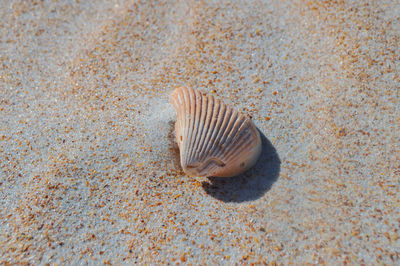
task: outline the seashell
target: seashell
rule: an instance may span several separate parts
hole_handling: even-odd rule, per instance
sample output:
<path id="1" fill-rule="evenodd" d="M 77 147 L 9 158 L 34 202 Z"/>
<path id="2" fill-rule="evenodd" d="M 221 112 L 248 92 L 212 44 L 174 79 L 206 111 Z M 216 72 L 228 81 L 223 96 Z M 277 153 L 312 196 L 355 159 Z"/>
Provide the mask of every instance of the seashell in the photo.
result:
<path id="1" fill-rule="evenodd" d="M 185 173 L 192 176 L 202 176 L 231 177 L 242 173 L 252 167 L 256 162 L 261 152 L 261 140 L 259 132 L 251 120 L 212 96 L 201 95 L 200 91 L 189 88 L 182 87 L 177 89 L 170 95 L 170 101 L 174 106 L 177 116 L 177 120 L 175 126 L 175 130 L 177 141 L 180 151 L 180 158 L 182 167 Z"/>

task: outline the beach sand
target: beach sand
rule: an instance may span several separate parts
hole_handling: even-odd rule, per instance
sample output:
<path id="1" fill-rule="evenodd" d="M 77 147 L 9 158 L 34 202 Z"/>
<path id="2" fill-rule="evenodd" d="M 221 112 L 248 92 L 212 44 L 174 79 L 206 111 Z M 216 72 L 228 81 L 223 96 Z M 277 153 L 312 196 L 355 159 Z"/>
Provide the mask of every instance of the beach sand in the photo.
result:
<path id="1" fill-rule="evenodd" d="M 0 263 L 115 264 L 148 263 L 215 264 L 288 263 L 367 264 L 398 264 L 400 260 L 400 45 L 400 5 L 394 1 L 120 1 L 2 1 L 0 9 Z M 233 179 L 187 177 L 181 170 L 173 128 L 176 117 L 168 97 L 177 86 L 189 86 L 221 99 L 252 119 L 263 135 L 263 152 L 255 168 Z"/>

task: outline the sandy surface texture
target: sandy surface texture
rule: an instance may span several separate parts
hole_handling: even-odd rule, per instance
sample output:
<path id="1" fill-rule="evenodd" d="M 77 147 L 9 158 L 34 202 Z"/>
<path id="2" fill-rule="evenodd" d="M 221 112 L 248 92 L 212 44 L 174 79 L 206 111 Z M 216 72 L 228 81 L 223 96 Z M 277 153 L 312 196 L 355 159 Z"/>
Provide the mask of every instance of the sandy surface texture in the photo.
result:
<path id="1" fill-rule="evenodd" d="M 400 264 L 400 4 L 396 1 L 196 1 L 110 1 L 0 0 L 0 263 L 114 264 L 149 263 L 200 264 L 302 263 Z M 263 135 L 263 152 L 255 168 L 236 178 L 190 178 L 181 171 L 173 129 L 176 116 L 167 98 L 177 86 L 190 86 L 221 99 L 252 119 Z"/>

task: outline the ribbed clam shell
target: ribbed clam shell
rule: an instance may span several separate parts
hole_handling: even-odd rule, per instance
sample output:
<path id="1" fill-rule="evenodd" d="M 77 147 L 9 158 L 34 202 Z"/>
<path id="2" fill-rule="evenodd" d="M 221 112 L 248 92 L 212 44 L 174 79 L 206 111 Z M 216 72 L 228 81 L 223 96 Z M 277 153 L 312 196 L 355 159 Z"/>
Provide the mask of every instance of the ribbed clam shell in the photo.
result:
<path id="1" fill-rule="evenodd" d="M 170 100 L 176 110 L 177 118 L 175 126 L 175 131 L 180 153 L 181 164 L 183 169 L 188 175 L 195 176 L 211 176 L 228 177 L 237 175 L 242 173 L 251 167 L 255 164 L 261 152 L 261 141 L 259 133 L 257 129 L 250 119 L 246 117 L 212 96 L 204 96 L 197 90 L 190 88 L 181 87 L 176 89 L 171 95 Z"/>

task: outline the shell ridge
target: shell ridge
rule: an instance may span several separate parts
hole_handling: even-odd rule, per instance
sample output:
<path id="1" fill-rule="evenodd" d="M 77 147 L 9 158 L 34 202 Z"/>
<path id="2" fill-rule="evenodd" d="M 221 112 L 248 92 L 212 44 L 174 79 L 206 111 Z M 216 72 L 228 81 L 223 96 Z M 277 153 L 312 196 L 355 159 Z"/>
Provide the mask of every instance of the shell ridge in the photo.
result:
<path id="1" fill-rule="evenodd" d="M 213 148 L 211 148 L 209 156 L 217 157 L 217 154 L 224 152 L 220 150 L 223 149 L 223 143 L 221 142 L 223 135 L 226 130 L 227 126 L 228 128 L 228 123 L 231 118 L 233 111 L 232 113 L 232 109 L 227 106 L 227 113 L 223 118 L 223 123 L 218 132 L 217 137 L 214 141 L 214 145 Z"/>
<path id="2" fill-rule="evenodd" d="M 176 96 L 174 99 L 176 114 L 177 112 L 177 123 L 179 120 L 179 125 L 182 125 L 182 117 L 184 114 L 184 109 L 183 111 L 181 107 L 184 106 L 184 100 L 182 95 L 182 91 L 180 89 L 178 92 L 177 90 Z M 176 134 L 179 132 L 175 132 Z M 176 136 L 177 138 L 179 137 L 177 136 Z M 180 143 L 179 140 L 178 143 Z M 177 128 L 179 128 L 178 126 Z M 181 133 L 180 131 L 179 133 Z"/>
<path id="3" fill-rule="evenodd" d="M 201 149 L 200 150 L 201 157 L 198 159 L 203 160 L 205 156 L 205 152 L 209 146 L 210 145 L 210 141 L 209 141 L 215 131 L 216 125 L 218 121 L 218 117 L 214 115 L 219 112 L 221 110 L 221 106 L 219 102 L 214 99 L 214 97 L 210 96 L 211 113 L 210 114 L 211 121 L 209 123 L 208 129 Z"/>
<path id="4" fill-rule="evenodd" d="M 227 157 L 231 160 L 233 159 L 245 149 L 251 149 L 252 144 L 251 146 L 252 141 L 250 137 L 252 135 L 249 133 L 247 133 L 237 140 L 240 140 L 236 143 L 235 148 L 236 149 L 231 149 L 237 151 L 236 155 L 235 155 L 233 151 L 230 151 L 228 155 L 227 153 Z"/>
<path id="5" fill-rule="evenodd" d="M 212 156 L 213 152 L 213 151 L 215 148 L 216 138 L 218 135 L 220 131 L 223 124 L 224 119 L 226 115 L 225 115 L 228 110 L 227 111 L 227 106 L 219 102 L 220 109 L 219 110 L 215 115 L 216 115 L 216 125 L 213 129 L 212 131 L 213 131 L 208 144 L 205 151 L 208 151 L 203 154 L 203 159 L 205 159 L 209 156 Z"/>
<path id="6" fill-rule="evenodd" d="M 246 121 L 242 119 L 243 118 L 239 115 L 234 126 L 233 130 L 232 130 L 230 135 L 228 137 L 229 144 L 234 146 L 236 142 L 235 141 L 237 138 L 238 134 L 240 134 L 242 128 Z"/>
<path id="7" fill-rule="evenodd" d="M 238 143 L 236 142 L 241 139 L 246 132 L 246 120 L 240 119 L 237 120 L 241 122 L 237 127 L 235 132 L 232 132 L 235 134 L 232 134 L 230 142 L 232 147 L 236 147 Z"/>
<path id="8" fill-rule="evenodd" d="M 237 133 L 234 137 L 233 141 L 232 142 L 234 143 L 246 133 L 247 129 L 250 131 L 251 130 L 247 118 L 245 118 L 237 131 Z"/>
<path id="9" fill-rule="evenodd" d="M 181 143 L 180 150 L 184 150 L 183 151 L 186 149 L 186 145 L 184 141 L 182 141 L 184 136 L 186 135 L 186 128 L 187 128 L 186 124 L 187 124 L 185 111 L 186 109 L 186 96 L 184 91 L 183 88 L 182 88 L 177 89 L 177 90 L 179 94 L 178 94 L 182 101 L 182 104 L 179 106 L 178 107 L 180 111 L 181 115 L 181 120 L 182 126 L 180 130 L 176 130 L 176 134 L 180 133 L 179 134 L 179 137 L 178 135 L 175 137 L 179 138 L 177 142 Z M 181 162 L 183 162 L 185 161 L 184 157 L 185 157 L 183 152 L 181 155 L 180 153 Z"/>
<path id="10" fill-rule="evenodd" d="M 228 151 L 229 153 L 229 147 L 231 146 L 229 142 L 227 142 L 228 138 L 228 137 L 231 133 L 234 134 L 235 134 L 234 130 L 236 122 L 238 122 L 238 113 L 234 110 L 232 108 L 232 114 L 229 119 L 227 123 L 227 127 L 224 131 L 220 141 L 221 149 L 217 152 L 216 157 L 225 156 Z"/>
<path id="11" fill-rule="evenodd" d="M 207 158 L 210 148 L 212 144 L 212 141 L 211 141 L 214 137 L 216 133 L 217 129 L 221 122 L 219 119 L 218 113 L 220 112 L 224 112 L 224 106 L 218 101 L 214 99 L 215 105 L 217 108 L 214 107 L 213 110 L 213 123 L 210 127 L 210 131 L 209 131 L 207 140 L 205 144 L 207 144 L 202 152 L 201 160 L 205 160 Z"/>
<path id="12" fill-rule="evenodd" d="M 194 119 L 193 123 L 194 123 L 192 130 L 192 138 L 193 138 L 190 143 L 190 151 L 188 156 L 190 164 L 191 163 L 196 162 L 196 160 L 195 155 L 197 151 L 196 148 L 196 143 L 198 136 L 201 116 L 202 108 L 202 100 L 203 100 L 199 91 L 194 91 L 194 101 L 195 105 L 194 110 L 195 110 Z"/>
<path id="13" fill-rule="evenodd" d="M 237 130 L 236 130 L 231 134 L 234 136 L 228 136 L 228 140 L 223 143 L 224 147 L 225 147 L 223 151 L 224 151 L 223 153 L 221 152 L 216 155 L 216 156 L 221 157 L 225 157 L 227 161 L 228 159 L 229 161 L 229 157 L 232 151 L 233 151 L 236 149 L 236 145 L 237 143 L 232 141 L 233 137 L 238 134 Z"/>
<path id="14" fill-rule="evenodd" d="M 209 134 L 208 134 L 210 130 L 210 125 L 212 121 L 213 98 L 211 97 L 206 97 L 207 99 L 205 119 L 205 124 L 203 128 L 203 131 L 201 135 L 202 137 L 198 145 L 198 159 L 200 160 L 202 156 L 202 154 L 206 140 Z"/>
<path id="15" fill-rule="evenodd" d="M 201 155 L 200 151 L 201 145 L 204 141 L 205 136 L 204 135 L 205 132 L 207 132 L 208 114 L 208 97 L 201 95 L 202 102 L 201 107 L 202 113 L 200 119 L 200 128 L 198 134 L 198 138 L 196 139 L 195 150 L 196 151 L 195 155 L 195 159 L 198 160 L 200 159 L 200 155 Z"/>
<path id="16" fill-rule="evenodd" d="M 191 159 L 189 156 L 191 152 L 191 146 L 193 134 L 194 124 L 195 123 L 196 107 L 195 94 L 193 89 L 188 89 L 189 97 L 189 122 L 188 137 L 186 141 L 187 145 L 186 156 L 186 165 L 190 163 L 189 159 L 190 160 Z"/>
<path id="17" fill-rule="evenodd" d="M 247 157 L 247 156 L 251 155 L 252 150 L 249 147 L 248 143 L 251 142 L 248 138 L 243 144 L 241 148 L 237 151 L 239 152 L 233 156 L 230 161 L 232 163 L 236 162 L 240 159 L 239 156 L 243 157 Z M 251 166 L 256 162 L 254 161 L 249 163 L 249 161 L 248 160 L 249 165 L 248 163 L 247 167 Z"/>
<path id="18" fill-rule="evenodd" d="M 259 147 L 259 153 L 261 150 L 261 139 L 257 130 L 253 124 L 248 120 L 248 122 L 246 123 L 248 127 L 248 130 L 246 130 L 246 135 L 242 138 L 246 140 L 247 141 L 243 144 L 246 149 L 246 155 L 251 155 L 252 150 L 256 147 Z M 238 155 L 242 153 L 245 149 L 241 149 L 237 154 L 233 156 L 233 160 L 235 160 L 238 156 Z"/>
<path id="19" fill-rule="evenodd" d="M 182 108 L 181 108 L 183 100 L 182 97 L 181 90 L 178 89 L 174 91 L 170 98 L 170 101 L 173 105 L 174 106 L 177 117 L 177 120 L 175 126 L 175 131 L 176 137 L 178 141 L 177 142 L 180 149 L 182 148 L 181 143 L 178 138 L 179 138 L 178 135 L 180 135 L 182 130 Z"/>
<path id="20" fill-rule="evenodd" d="M 183 156 L 181 156 L 181 159 L 183 166 L 187 164 L 187 156 L 188 142 L 189 136 L 188 136 L 190 128 L 190 116 L 188 113 L 188 112 L 190 109 L 190 100 L 189 91 L 186 89 L 182 89 L 182 91 L 184 98 L 185 102 L 184 113 L 184 119 L 185 121 L 183 143 Z"/>

